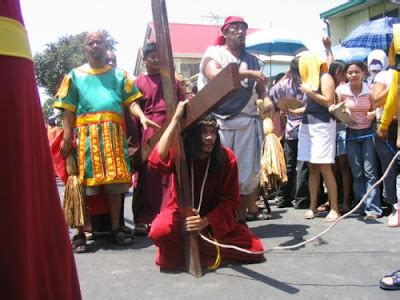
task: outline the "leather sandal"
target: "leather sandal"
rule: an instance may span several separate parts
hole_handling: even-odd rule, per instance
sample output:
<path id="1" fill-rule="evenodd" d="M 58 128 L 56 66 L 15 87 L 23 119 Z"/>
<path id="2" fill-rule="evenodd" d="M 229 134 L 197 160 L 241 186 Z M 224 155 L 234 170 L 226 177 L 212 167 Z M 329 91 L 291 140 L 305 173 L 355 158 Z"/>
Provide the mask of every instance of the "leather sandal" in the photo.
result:
<path id="1" fill-rule="evenodd" d="M 112 231 L 111 231 L 110 235 L 113 241 L 117 244 L 121 246 L 127 246 L 133 244 L 134 240 L 133 236 L 132 235 L 125 232 L 123 228 L 119 228 Z"/>
<path id="2" fill-rule="evenodd" d="M 139 224 L 135 224 L 134 235 L 139 236 L 147 236 L 149 232 L 150 228 L 150 225 L 143 223 L 137 223 Z"/>
<path id="3" fill-rule="evenodd" d="M 327 202 L 323 204 L 319 206 L 318 205 L 317 211 L 320 212 L 327 212 L 331 209 L 330 208 L 329 202 Z"/>
<path id="4" fill-rule="evenodd" d="M 246 221 L 266 220 L 270 220 L 272 217 L 270 214 L 261 209 L 256 212 L 247 212 L 246 215 Z"/>
<path id="5" fill-rule="evenodd" d="M 84 233 L 82 233 L 73 236 L 72 241 L 73 252 L 76 253 L 85 253 L 90 251 L 90 249 L 87 243 L 86 242 L 86 237 Z"/>

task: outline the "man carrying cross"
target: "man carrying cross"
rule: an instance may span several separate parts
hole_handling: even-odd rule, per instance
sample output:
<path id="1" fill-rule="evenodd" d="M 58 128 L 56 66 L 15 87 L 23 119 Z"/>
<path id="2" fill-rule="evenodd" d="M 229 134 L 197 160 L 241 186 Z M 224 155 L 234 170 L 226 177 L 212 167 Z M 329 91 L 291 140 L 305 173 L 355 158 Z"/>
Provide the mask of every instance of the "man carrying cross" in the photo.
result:
<path id="1" fill-rule="evenodd" d="M 221 30 L 223 34 L 217 40 L 215 46 L 211 46 L 206 51 L 200 64 L 200 73 L 198 79 L 198 86 L 199 90 L 212 80 L 228 63 L 237 63 L 239 67 L 239 75 L 241 82 L 241 88 L 231 96 L 228 101 L 218 107 L 213 113 L 217 120 L 219 127 L 219 133 L 222 143 L 233 150 L 238 159 L 241 205 L 238 211 L 238 220 L 244 223 L 247 208 L 253 218 L 264 219 L 263 213 L 257 211 L 255 203 L 259 181 L 259 176 L 261 156 L 261 148 L 263 135 L 261 123 L 258 113 L 256 103 L 257 98 L 264 99 L 264 111 L 273 110 L 273 105 L 266 92 L 266 78 L 262 72 L 259 62 L 255 57 L 245 51 L 245 42 L 248 25 L 241 17 L 232 16 L 226 18 Z"/>
<path id="2" fill-rule="evenodd" d="M 184 229 L 190 233 L 201 233 L 216 240 L 220 243 L 234 245 L 252 251 L 263 251 L 262 243 L 247 227 L 236 222 L 236 212 L 240 203 L 238 172 L 236 158 L 232 151 L 222 146 L 219 138 L 217 122 L 211 117 L 206 117 L 189 130 L 184 137 L 185 151 L 188 165 L 191 196 L 194 215 L 184 219 Z M 175 181 L 172 180 L 170 195 L 165 201 L 161 210 L 153 222 L 149 235 L 158 248 L 156 262 L 162 269 L 183 271 L 185 267 L 184 242 L 177 198 Z M 172 174 L 174 167 L 174 153 L 170 150 L 174 132 L 183 114 L 187 100 L 179 103 L 175 113 L 149 158 L 150 167 L 156 169 L 165 174 Z M 221 249 L 199 239 L 200 266 L 214 269 L 221 265 L 237 262 L 256 263 L 264 260 L 263 254 L 244 254 L 231 249 Z"/>

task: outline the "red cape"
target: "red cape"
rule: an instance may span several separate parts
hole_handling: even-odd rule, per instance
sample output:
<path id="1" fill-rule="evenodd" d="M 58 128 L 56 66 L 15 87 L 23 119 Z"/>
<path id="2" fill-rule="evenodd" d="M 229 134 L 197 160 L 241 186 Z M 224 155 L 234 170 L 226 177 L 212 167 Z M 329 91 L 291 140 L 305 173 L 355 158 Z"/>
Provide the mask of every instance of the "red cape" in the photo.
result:
<path id="1" fill-rule="evenodd" d="M 0 208 L 2 215 L 0 219 L 0 237 L 1 235 L 0 262 L 1 293 L 3 299 L 81 299 L 80 289 L 70 241 L 61 208 L 52 165 L 45 126 L 34 75 L 33 62 L 27 59 L 0 55 L 0 109 L 1 113 L 0 124 L 2 131 L 2 145 L 0 149 L 0 167 L 1 171 Z M 0 5 L 0 16 L 11 18 L 23 23 L 18 0 L 1 0 Z"/>

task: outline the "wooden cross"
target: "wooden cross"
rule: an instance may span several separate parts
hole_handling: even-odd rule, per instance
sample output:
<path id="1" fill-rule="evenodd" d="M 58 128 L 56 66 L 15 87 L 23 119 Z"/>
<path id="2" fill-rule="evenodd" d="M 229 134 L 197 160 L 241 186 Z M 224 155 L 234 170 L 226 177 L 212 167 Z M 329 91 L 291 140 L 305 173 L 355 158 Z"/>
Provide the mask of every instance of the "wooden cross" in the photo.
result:
<path id="1" fill-rule="evenodd" d="M 175 158 L 177 196 L 182 222 L 187 217 L 193 215 L 192 208 L 188 171 L 184 148 L 181 133 L 186 129 L 196 122 L 203 116 L 209 113 L 226 100 L 228 94 L 236 90 L 240 87 L 240 81 L 238 75 L 238 66 L 235 64 L 231 64 L 224 69 L 189 102 L 186 107 L 186 116 L 182 118 L 173 138 L 172 144 Z M 164 96 L 167 106 L 167 121 L 161 129 L 137 152 L 141 157 L 141 161 L 145 161 L 148 157 L 150 151 L 158 141 L 162 133 L 174 114 L 177 103 L 177 94 L 175 80 L 175 76 L 168 21 L 165 0 L 152 0 L 152 8 L 154 24 L 154 29 L 156 34 L 157 48 L 159 49 L 160 71 Z M 198 246 L 198 238 L 197 234 L 189 234 L 184 230 L 186 270 L 195 277 L 200 277 L 202 274 Z"/>

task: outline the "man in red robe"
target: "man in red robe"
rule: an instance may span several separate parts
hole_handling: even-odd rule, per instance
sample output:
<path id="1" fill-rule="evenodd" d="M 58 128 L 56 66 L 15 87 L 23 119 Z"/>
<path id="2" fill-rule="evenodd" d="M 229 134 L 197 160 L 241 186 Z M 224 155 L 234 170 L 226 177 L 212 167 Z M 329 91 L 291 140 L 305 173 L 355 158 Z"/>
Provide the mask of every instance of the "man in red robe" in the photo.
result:
<path id="1" fill-rule="evenodd" d="M 193 211 L 194 215 L 186 218 L 184 226 L 186 230 L 192 233 L 202 233 L 215 239 L 220 243 L 234 245 L 254 252 L 263 251 L 262 242 L 246 226 L 236 222 L 236 212 L 240 205 L 239 182 L 236 158 L 233 152 L 221 145 L 218 134 L 218 127 L 216 121 L 209 116 L 194 126 L 187 134 L 184 140 L 191 184 Z M 172 184 L 169 197 L 164 201 L 160 212 L 153 221 L 149 235 L 157 247 L 157 255 L 156 262 L 161 269 L 176 270 L 185 270 L 184 246 L 181 221 L 177 200 L 175 181 L 171 180 Z M 149 158 L 149 162 L 151 167 L 160 171 L 164 174 L 171 174 L 174 168 L 173 154 L 170 150 L 171 142 L 174 131 L 183 113 L 186 101 L 179 103 L 176 111 L 172 119 Z M 264 261 L 264 256 L 260 254 L 247 254 L 231 249 L 219 249 L 200 238 L 199 243 L 200 258 L 202 267 L 208 267 L 240 262 L 251 263 Z"/>
<path id="2" fill-rule="evenodd" d="M 155 134 L 155 128 L 149 127 L 145 128 L 139 123 L 140 118 L 144 116 L 155 122 L 161 126 L 167 120 L 166 109 L 166 103 L 164 97 L 160 72 L 160 62 L 157 47 L 155 43 L 148 43 L 143 50 L 143 58 L 147 73 L 138 76 L 135 81 L 135 84 L 143 96 L 137 101 L 136 110 L 138 120 L 133 120 L 131 124 L 127 124 L 128 131 L 133 138 L 132 142 L 141 145 L 147 142 Z M 132 207 L 134 216 L 136 235 L 147 235 L 150 225 L 157 214 L 160 210 L 161 204 L 164 198 L 169 195 L 170 178 L 150 168 L 146 161 L 138 168 L 137 179 L 137 184 L 134 193 L 134 199 Z M 179 82 L 175 81 L 178 93 L 178 100 L 183 100 L 184 96 L 183 92 L 179 87 Z M 128 116 L 127 120 L 131 120 Z"/>
<path id="3" fill-rule="evenodd" d="M 61 207 L 53 171 L 44 121 L 34 74 L 34 67 L 24 26 L 18 0 L 1 0 L 0 5 L 0 108 L 2 115 L 0 122 L 3 143 L 0 149 L 0 168 L 1 172 L 0 207 L 2 214 L 0 221 L 0 234 L 2 238 L 0 250 L 1 299 L 81 299 L 80 289 L 67 229 Z"/>

